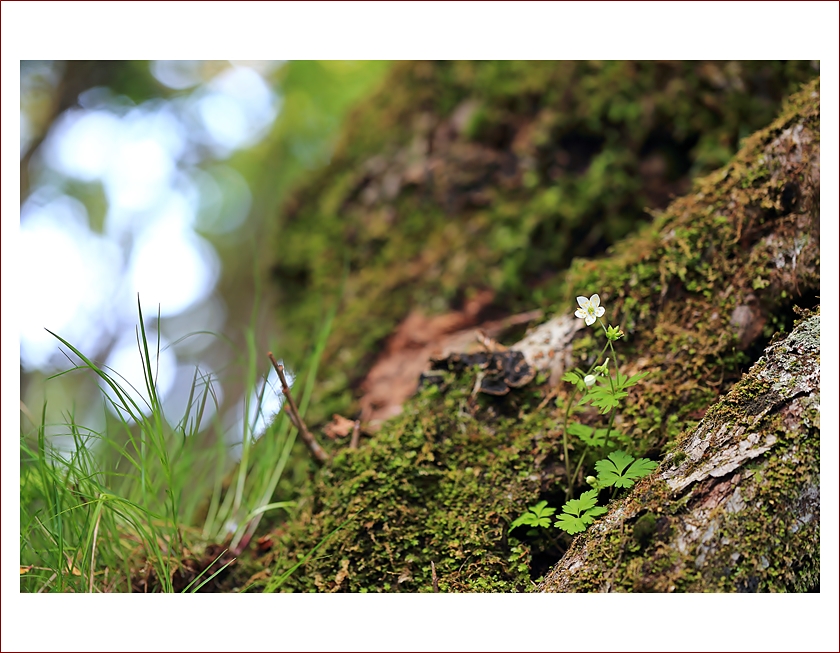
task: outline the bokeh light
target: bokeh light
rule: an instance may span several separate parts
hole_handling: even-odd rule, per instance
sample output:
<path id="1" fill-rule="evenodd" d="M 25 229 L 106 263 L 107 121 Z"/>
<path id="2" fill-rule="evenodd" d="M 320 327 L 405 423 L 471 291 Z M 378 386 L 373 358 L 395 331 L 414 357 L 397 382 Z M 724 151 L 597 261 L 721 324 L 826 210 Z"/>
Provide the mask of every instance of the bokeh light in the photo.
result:
<path id="1" fill-rule="evenodd" d="M 340 98 L 334 82 L 359 69 L 357 64 L 271 61 L 161 61 L 147 62 L 21 62 L 20 154 L 24 196 L 21 208 L 19 249 L 29 268 L 21 277 L 20 338 L 22 397 L 38 413 L 38 403 L 47 399 L 52 422 L 61 423 L 63 411 L 103 406 L 100 390 L 112 393 L 92 376 L 75 372 L 50 381 L 51 394 L 26 385 L 79 364 L 78 357 L 46 330 L 52 331 L 99 365 L 107 365 L 135 386 L 138 406 L 149 402 L 137 345 L 138 304 L 149 341 L 162 340 L 156 387 L 171 427 L 185 426 L 184 419 L 200 432 L 216 419 L 216 403 L 225 416 L 226 434 L 234 448 L 244 432 L 244 403 L 254 386 L 231 377 L 231 366 L 241 354 L 242 324 L 249 321 L 255 301 L 256 246 L 267 206 L 274 206 L 281 197 L 272 178 L 262 175 L 255 190 L 255 171 L 261 171 L 259 148 L 280 147 L 278 178 L 324 160 L 346 104 L 319 104 Z M 248 423 L 260 434 L 280 409 L 277 389 L 266 389 L 260 410 L 253 399 Z M 199 425 L 195 406 L 186 406 L 195 383 L 212 394 Z M 297 101 L 286 132 L 275 133 L 282 120 L 287 90 Z M 285 88 L 286 68 L 294 64 L 304 71 L 289 78 L 301 86 Z M 72 81 L 75 94 L 58 99 Z M 309 131 L 300 132 L 303 117 Z M 270 371 L 267 360 L 260 372 Z"/>

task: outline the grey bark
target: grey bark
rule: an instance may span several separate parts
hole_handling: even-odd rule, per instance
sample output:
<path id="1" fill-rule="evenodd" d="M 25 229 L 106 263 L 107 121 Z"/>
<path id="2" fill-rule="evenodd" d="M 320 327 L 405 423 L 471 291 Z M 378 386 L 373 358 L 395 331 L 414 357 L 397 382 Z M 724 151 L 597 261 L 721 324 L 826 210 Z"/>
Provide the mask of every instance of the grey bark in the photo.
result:
<path id="1" fill-rule="evenodd" d="M 625 499 L 614 503 L 608 514 L 575 540 L 563 558 L 545 577 L 538 589 L 545 592 L 599 591 L 819 591 L 820 482 L 819 469 L 820 402 L 820 314 L 804 319 L 786 339 L 771 344 L 746 376 L 709 411 L 694 431 L 686 434 L 654 474 L 638 484 Z"/>

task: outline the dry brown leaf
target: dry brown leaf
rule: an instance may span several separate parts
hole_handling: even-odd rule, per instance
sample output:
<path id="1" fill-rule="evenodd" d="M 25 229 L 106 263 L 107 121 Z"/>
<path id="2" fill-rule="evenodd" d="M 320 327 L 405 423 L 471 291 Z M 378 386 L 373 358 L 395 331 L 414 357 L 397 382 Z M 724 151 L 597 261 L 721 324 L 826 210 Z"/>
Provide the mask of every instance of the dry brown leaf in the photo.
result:
<path id="1" fill-rule="evenodd" d="M 354 427 L 355 421 L 344 417 L 338 414 L 334 414 L 331 422 L 324 427 L 323 431 L 326 436 L 333 440 L 339 437 L 347 437 L 352 431 Z"/>
<path id="2" fill-rule="evenodd" d="M 511 326 L 528 322 L 541 316 L 541 312 L 535 311 L 499 320 L 477 324 L 481 311 L 489 306 L 493 298 L 492 293 L 484 292 L 471 299 L 462 311 L 429 317 L 415 311 L 409 314 L 397 328 L 389 340 L 384 351 L 373 365 L 361 386 L 363 393 L 360 403 L 362 411 L 361 418 L 369 432 L 377 428 L 383 421 L 400 413 L 404 402 L 416 392 L 421 373 L 428 370 L 430 358 L 445 358 L 448 354 L 468 352 L 472 349 L 499 351 L 506 349 L 491 339 Z"/>

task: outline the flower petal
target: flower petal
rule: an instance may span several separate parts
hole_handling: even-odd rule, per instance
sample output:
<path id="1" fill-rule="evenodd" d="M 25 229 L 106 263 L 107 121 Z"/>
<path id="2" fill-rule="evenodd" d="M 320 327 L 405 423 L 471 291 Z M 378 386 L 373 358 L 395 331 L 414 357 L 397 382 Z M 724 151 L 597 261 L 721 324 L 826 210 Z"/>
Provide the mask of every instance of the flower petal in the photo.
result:
<path id="1" fill-rule="evenodd" d="M 600 304 L 600 298 L 598 294 L 596 294 L 598 293 L 594 294 L 590 297 L 589 301 L 593 306 L 597 308 Z"/>
<path id="2" fill-rule="evenodd" d="M 585 308 L 589 302 L 589 301 L 586 297 L 582 296 L 578 296 L 577 299 L 578 304 L 581 308 Z"/>
<path id="3" fill-rule="evenodd" d="M 595 316 L 591 315 L 586 315 L 585 320 L 586 325 L 588 326 L 592 325 L 595 321 L 596 320 Z"/>
<path id="4" fill-rule="evenodd" d="M 595 314 L 597 317 L 601 317 L 605 312 L 605 308 L 599 306 L 595 308 Z"/>
<path id="5" fill-rule="evenodd" d="M 575 316 L 579 318 L 584 318 L 588 315 L 587 314 L 582 308 L 578 308 L 575 312 Z"/>

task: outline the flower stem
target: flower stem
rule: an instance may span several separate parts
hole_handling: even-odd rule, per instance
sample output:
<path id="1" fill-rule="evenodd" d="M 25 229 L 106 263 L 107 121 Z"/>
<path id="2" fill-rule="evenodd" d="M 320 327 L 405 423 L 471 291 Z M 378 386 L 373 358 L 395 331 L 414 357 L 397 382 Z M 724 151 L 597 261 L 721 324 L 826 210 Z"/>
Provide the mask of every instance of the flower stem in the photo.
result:
<path id="1" fill-rule="evenodd" d="M 574 473 L 573 478 L 575 479 L 577 478 L 583 463 L 590 447 L 589 445 L 586 445 L 580 457 Z"/>
<path id="2" fill-rule="evenodd" d="M 620 365 L 611 339 L 608 336 L 607 340 L 607 344 L 613 357 L 616 377 L 614 385 L 612 376 L 608 373 L 608 378 L 610 385 L 611 391 L 614 395 L 616 391 L 616 386 L 618 383 L 618 377 Z M 606 453 L 609 445 L 609 437 L 614 423 L 615 413 L 615 408 L 613 407 L 610 412 L 610 419 L 608 424 L 603 447 L 603 453 Z M 602 320 L 599 317 L 599 322 L 606 333 L 607 333 L 607 329 Z"/>
<path id="3" fill-rule="evenodd" d="M 570 464 L 567 428 L 568 420 L 577 392 L 577 387 L 573 388 L 571 396 L 567 402 L 567 405 L 562 426 L 563 430 L 564 466 L 565 464 L 567 479 L 567 485 L 566 502 L 571 499 L 573 491 L 573 477 L 569 475 Z"/>

